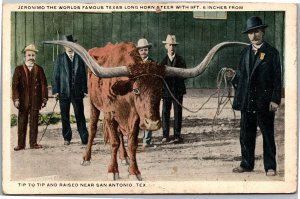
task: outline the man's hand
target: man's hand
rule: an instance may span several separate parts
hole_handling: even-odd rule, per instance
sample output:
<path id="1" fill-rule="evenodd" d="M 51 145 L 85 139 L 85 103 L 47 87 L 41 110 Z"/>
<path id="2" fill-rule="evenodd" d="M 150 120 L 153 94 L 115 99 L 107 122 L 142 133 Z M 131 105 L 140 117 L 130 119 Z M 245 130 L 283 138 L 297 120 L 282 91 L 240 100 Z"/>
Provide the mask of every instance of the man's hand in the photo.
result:
<path id="1" fill-rule="evenodd" d="M 46 107 L 47 103 L 47 99 L 44 99 L 42 103 L 42 108 Z"/>
<path id="2" fill-rule="evenodd" d="M 232 78 L 233 78 L 236 72 L 234 72 L 236 71 L 230 68 L 227 68 L 226 71 L 226 77 L 231 79 Z"/>
<path id="3" fill-rule="evenodd" d="M 54 94 L 54 98 L 56 99 L 57 102 L 59 99 L 59 93 L 55 93 L 57 94 Z"/>
<path id="4" fill-rule="evenodd" d="M 14 101 L 14 105 L 18 110 L 20 105 L 20 104 L 19 100 L 15 100 L 17 101 Z"/>
<path id="5" fill-rule="evenodd" d="M 273 102 L 270 102 L 269 108 L 269 112 L 270 111 L 274 112 L 278 110 L 279 106 L 279 105 Z"/>

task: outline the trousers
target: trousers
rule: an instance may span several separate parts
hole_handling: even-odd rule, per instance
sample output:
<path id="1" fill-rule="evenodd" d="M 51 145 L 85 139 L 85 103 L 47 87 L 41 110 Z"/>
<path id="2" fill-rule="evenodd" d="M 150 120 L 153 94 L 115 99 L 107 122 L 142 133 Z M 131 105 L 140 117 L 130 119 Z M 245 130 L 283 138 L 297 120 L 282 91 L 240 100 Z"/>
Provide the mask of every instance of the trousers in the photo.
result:
<path id="1" fill-rule="evenodd" d="M 254 168 L 255 154 L 255 147 L 257 130 L 257 126 L 259 127 L 262 133 L 263 139 L 263 151 L 264 167 L 265 171 L 272 169 L 276 170 L 276 148 L 274 136 L 274 123 L 275 113 L 270 111 L 252 112 L 242 111 L 241 116 L 240 127 L 241 125 L 240 134 L 240 140 L 242 159 L 240 166 L 251 170 Z"/>
<path id="2" fill-rule="evenodd" d="M 175 138 L 179 138 L 181 133 L 182 121 L 182 108 L 173 98 L 169 97 L 165 98 L 163 98 L 162 119 L 163 135 L 164 138 L 168 138 L 169 137 L 170 123 L 170 112 L 172 104 L 173 104 L 174 112 L 174 136 Z M 181 105 L 183 101 L 183 97 L 182 95 L 180 96 L 176 96 L 176 98 L 179 102 Z"/>
<path id="3" fill-rule="evenodd" d="M 65 141 L 71 141 L 72 137 L 72 132 L 70 124 L 70 106 L 72 103 L 74 111 L 76 120 L 77 128 L 78 129 L 82 144 L 87 144 L 88 140 L 88 132 L 86 126 L 86 122 L 84 112 L 83 99 L 81 98 L 77 99 L 75 98 L 72 98 L 68 99 L 60 99 L 60 106 L 62 122 L 62 134 Z"/>
<path id="4" fill-rule="evenodd" d="M 30 146 L 37 144 L 38 126 L 38 122 L 39 110 L 34 110 L 31 108 L 27 108 L 29 109 L 21 110 L 22 109 L 19 110 L 18 119 L 18 146 L 23 147 L 25 148 L 26 144 L 26 139 L 28 120 L 28 116 L 29 118 L 29 128 L 30 126 L 29 135 L 29 140 Z"/>

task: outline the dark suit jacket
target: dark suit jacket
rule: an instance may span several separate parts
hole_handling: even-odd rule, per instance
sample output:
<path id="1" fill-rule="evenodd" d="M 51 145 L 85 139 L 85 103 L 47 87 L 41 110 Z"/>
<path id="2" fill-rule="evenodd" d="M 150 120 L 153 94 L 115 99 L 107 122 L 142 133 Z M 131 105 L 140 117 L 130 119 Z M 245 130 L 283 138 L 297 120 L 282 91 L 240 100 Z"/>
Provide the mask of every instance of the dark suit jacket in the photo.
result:
<path id="1" fill-rule="evenodd" d="M 66 99 L 71 97 L 71 91 L 69 75 L 70 71 L 68 64 L 69 56 L 64 52 L 58 56 L 55 63 L 54 68 L 52 79 L 52 93 L 54 94 L 59 93 L 61 99 Z M 74 55 L 73 62 L 73 67 L 75 67 L 75 87 L 73 95 L 76 98 L 82 98 L 84 97 L 84 93 L 88 93 L 87 88 L 87 80 L 86 69 L 84 61 L 82 60 L 80 56 L 75 53 Z"/>
<path id="2" fill-rule="evenodd" d="M 48 100 L 48 96 L 47 81 L 42 67 L 36 64 L 33 67 L 30 73 L 31 73 L 31 77 L 29 80 L 29 70 L 28 70 L 26 65 L 24 63 L 23 65 L 17 66 L 14 73 L 13 77 L 12 86 L 12 95 L 13 101 L 19 100 L 20 104 L 20 108 L 18 109 L 23 110 L 28 109 L 30 104 L 31 104 L 31 108 L 35 110 L 40 110 L 44 99 Z M 32 89 L 30 90 L 30 85 Z"/>
<path id="3" fill-rule="evenodd" d="M 165 81 L 166 81 L 172 93 L 176 96 L 183 96 L 185 93 L 186 95 L 186 86 L 185 88 L 184 78 L 178 77 L 165 77 Z M 183 58 L 180 56 L 176 54 L 175 55 L 173 62 L 171 63 L 169 59 L 168 55 L 162 60 L 161 65 L 167 65 L 173 67 L 182 68 L 186 68 L 186 64 Z M 164 83 L 162 94 L 162 98 L 164 98 L 171 97 L 171 96 Z"/>
<path id="4" fill-rule="evenodd" d="M 269 105 L 271 101 L 280 104 L 281 100 L 281 90 L 282 86 L 281 79 L 281 66 L 279 54 L 277 50 L 266 42 L 265 42 L 258 51 L 258 56 L 252 70 L 250 75 L 250 54 L 252 49 L 251 45 L 247 47 L 243 50 L 238 68 L 235 76 L 232 81 L 233 85 L 235 88 L 235 95 L 233 104 L 233 108 L 237 110 L 260 111 L 265 111 L 269 110 Z"/>

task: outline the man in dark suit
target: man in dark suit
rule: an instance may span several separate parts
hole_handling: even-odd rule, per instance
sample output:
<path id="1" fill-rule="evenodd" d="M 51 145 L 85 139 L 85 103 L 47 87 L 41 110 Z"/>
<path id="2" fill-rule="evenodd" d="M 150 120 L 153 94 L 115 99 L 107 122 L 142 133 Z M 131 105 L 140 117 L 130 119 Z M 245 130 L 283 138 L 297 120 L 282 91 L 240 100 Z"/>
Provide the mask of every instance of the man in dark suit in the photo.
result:
<path id="1" fill-rule="evenodd" d="M 266 26 L 259 17 L 250 17 L 247 22 L 246 30 L 242 33 L 248 34 L 251 44 L 242 51 L 242 53 L 239 65 L 236 71 L 232 70 L 228 72 L 227 76 L 232 77 L 232 82 L 235 89 L 233 108 L 241 111 L 240 132 L 240 139 L 242 158 L 240 166 L 233 169 L 234 173 L 251 172 L 254 168 L 256 135 L 257 131 L 257 126 L 259 126 L 263 136 L 264 164 L 264 168 L 267 175 L 272 176 L 276 175 L 276 149 L 274 137 L 274 118 L 281 101 L 281 66 L 279 54 L 277 50 L 265 41 L 263 39 Z"/>
<path id="2" fill-rule="evenodd" d="M 46 79 L 43 68 L 35 63 L 36 55 L 38 51 L 34 45 L 30 44 L 24 49 L 25 57 L 25 63 L 22 65 L 16 67 L 13 77 L 12 86 L 12 97 L 15 107 L 19 110 L 18 119 L 18 145 L 13 150 L 17 151 L 25 149 L 26 143 L 26 136 L 28 120 L 28 115 L 30 115 L 30 135 L 29 140 L 31 149 L 39 149 L 43 147 L 37 144 L 38 126 L 38 117 L 40 109 L 46 106 L 48 98 L 47 80 Z"/>
<path id="3" fill-rule="evenodd" d="M 149 51 L 152 46 L 152 44 L 148 42 L 145 38 L 142 38 L 138 40 L 137 46 L 136 46 L 138 50 L 143 62 L 156 62 L 151 58 L 149 56 Z M 144 132 L 143 141 L 143 148 L 152 146 L 153 144 L 151 143 L 152 137 L 152 131 L 145 130 Z"/>
<path id="4" fill-rule="evenodd" d="M 70 125 L 70 104 L 72 103 L 76 119 L 77 126 L 80 136 L 82 144 L 87 144 L 88 140 L 88 132 L 86 126 L 86 122 L 84 112 L 83 99 L 87 93 L 87 82 L 86 67 L 83 60 L 74 52 L 71 48 L 65 47 L 65 52 L 59 55 L 58 56 L 54 66 L 52 81 L 52 91 L 53 95 L 59 97 L 60 102 L 60 106 L 62 121 L 62 132 L 64 140 L 64 145 L 69 145 L 72 138 L 72 131 Z M 75 42 L 77 41 L 73 39 L 72 35 L 68 35 L 63 37 L 63 39 L 68 41 Z"/>
<path id="5" fill-rule="evenodd" d="M 163 104 L 162 115 L 163 137 L 162 142 L 164 143 L 170 141 L 169 135 L 170 125 L 169 126 L 170 120 L 170 112 L 172 104 L 174 109 L 174 143 L 178 143 L 183 141 L 181 136 L 182 116 L 182 109 L 181 105 L 179 105 L 183 103 L 183 95 L 186 94 L 186 89 L 184 81 L 184 78 L 178 77 L 165 77 L 165 80 L 170 90 L 170 92 L 164 84 L 162 94 Z M 172 67 L 183 68 L 187 68 L 184 59 L 180 55 L 176 54 L 176 46 L 180 43 L 177 43 L 175 35 L 168 34 L 166 40 L 167 41 L 163 41 L 167 50 L 167 54 L 162 61 L 160 65 L 167 65 Z M 171 92 L 180 104 L 178 104 L 172 97 L 170 93 Z"/>

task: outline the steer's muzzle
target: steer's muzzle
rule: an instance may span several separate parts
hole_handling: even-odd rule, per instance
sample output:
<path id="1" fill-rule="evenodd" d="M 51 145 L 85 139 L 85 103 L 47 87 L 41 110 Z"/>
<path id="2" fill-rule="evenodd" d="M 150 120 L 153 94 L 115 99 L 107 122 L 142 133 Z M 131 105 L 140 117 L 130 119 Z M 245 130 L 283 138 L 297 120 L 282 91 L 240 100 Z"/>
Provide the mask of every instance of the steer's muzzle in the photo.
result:
<path id="1" fill-rule="evenodd" d="M 145 129 L 153 131 L 158 130 L 161 126 L 161 121 L 159 120 L 154 121 L 150 119 L 145 118 L 144 121 Z"/>

